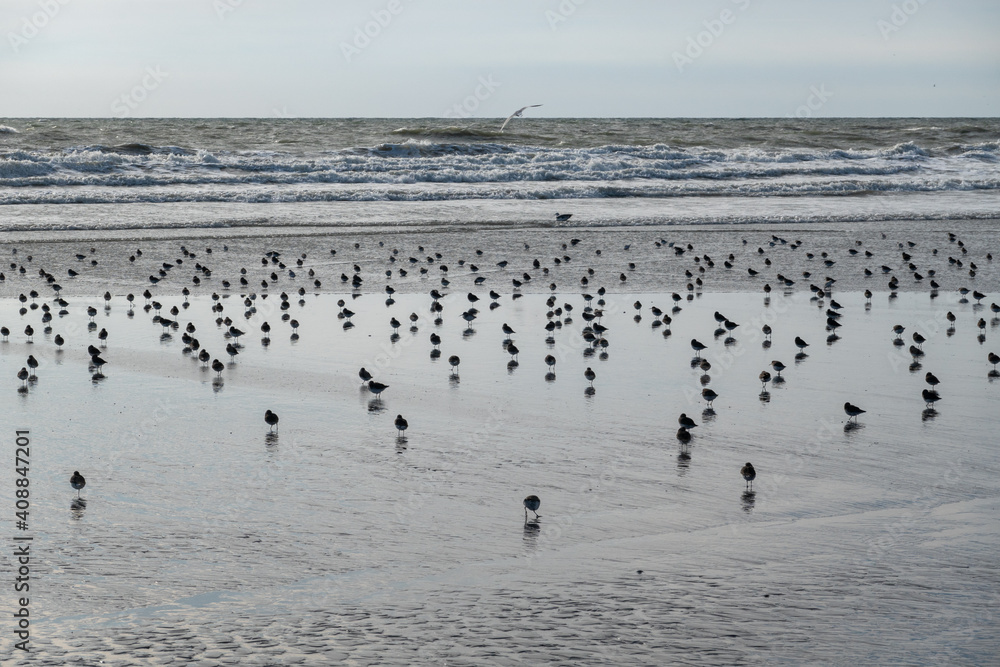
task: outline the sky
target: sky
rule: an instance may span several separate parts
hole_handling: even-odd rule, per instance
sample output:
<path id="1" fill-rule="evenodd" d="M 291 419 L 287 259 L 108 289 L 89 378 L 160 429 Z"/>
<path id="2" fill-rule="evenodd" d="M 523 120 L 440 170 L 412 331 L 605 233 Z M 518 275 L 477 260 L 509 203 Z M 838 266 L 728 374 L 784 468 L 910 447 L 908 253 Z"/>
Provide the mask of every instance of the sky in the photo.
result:
<path id="1" fill-rule="evenodd" d="M 544 104 L 525 113 L 537 117 L 673 117 L 1000 116 L 1000 3 L 995 0 L 316 0 L 4 0 L 0 6 L 0 117 L 503 117 L 522 105 Z"/>

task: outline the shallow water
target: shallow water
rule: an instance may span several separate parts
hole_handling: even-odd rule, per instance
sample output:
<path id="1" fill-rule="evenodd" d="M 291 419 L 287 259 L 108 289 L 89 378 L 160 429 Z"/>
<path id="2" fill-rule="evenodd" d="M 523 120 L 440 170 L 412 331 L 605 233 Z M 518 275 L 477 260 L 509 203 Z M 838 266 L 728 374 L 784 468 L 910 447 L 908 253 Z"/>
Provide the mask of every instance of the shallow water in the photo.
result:
<path id="1" fill-rule="evenodd" d="M 778 274 L 795 282 L 789 289 L 803 292 L 834 277 L 836 290 L 887 290 L 890 277 L 899 279 L 899 291 L 931 291 L 930 281 L 937 280 L 942 294 L 964 288 L 996 293 L 1000 284 L 1000 219 L 930 223 L 904 222 L 753 225 L 735 228 L 730 225 L 619 227 L 604 229 L 494 226 L 471 223 L 449 231 L 399 228 L 390 233 L 353 225 L 335 234 L 323 228 L 289 230 L 275 227 L 219 231 L 191 237 L 190 230 L 49 232 L 11 235 L 0 242 L 1 271 L 0 296 L 15 297 L 36 290 L 44 299 L 55 291 L 38 273 L 46 270 L 65 295 L 140 294 L 148 288 L 156 295 L 179 294 L 186 288 L 193 294 L 225 293 L 223 280 L 236 290 L 336 293 L 348 289 L 354 273 L 364 280 L 359 292 L 381 294 L 387 284 L 402 293 L 428 293 L 448 278 L 452 290 L 511 292 L 517 279 L 522 293 L 570 292 L 596 292 L 601 287 L 628 293 L 687 291 L 724 292 L 760 292 L 766 284 L 779 289 Z M 285 269 L 273 261 L 262 264 L 266 252 L 278 252 Z M 197 269 L 198 265 L 212 269 L 210 277 Z M 733 254 L 732 269 L 724 264 Z"/>
<path id="2" fill-rule="evenodd" d="M 0 322 L 15 331 L 0 353 L 14 427 L 32 431 L 33 636 L 39 664 L 189 663 L 291 664 L 447 662 L 451 664 L 604 663 L 882 662 L 980 664 L 997 651 L 999 458 L 992 438 L 1000 380 L 987 374 L 1000 329 L 989 311 L 948 293 L 876 293 L 869 309 L 859 291 L 833 294 L 844 307 L 839 341 L 827 344 L 825 306 L 803 290 L 785 294 L 703 293 L 682 301 L 666 338 L 648 308 L 673 306 L 669 293 L 609 294 L 604 308 L 608 358 L 590 354 L 580 335 L 584 302 L 577 289 L 554 296 L 575 309 L 547 344 L 545 295 L 503 296 L 494 311 L 482 300 L 470 331 L 458 314 L 469 306 L 463 288 L 443 299 L 442 325 L 433 325 L 426 294 L 398 294 L 390 307 L 379 294 L 308 293 L 287 311 L 300 323 L 295 341 L 273 295 L 255 300 L 258 312 L 246 320 L 238 295 L 219 300 L 246 335 L 236 363 L 227 363 L 221 379 L 181 351 L 180 330 L 167 337 L 140 306 L 129 316 L 124 298 L 77 297 L 44 335 L 35 309 L 19 317 L 17 300 L 0 301 Z M 175 304 L 212 356 L 227 359 L 208 295 L 184 299 L 161 289 L 164 312 Z M 706 342 L 715 414 L 706 414 L 689 340 Z M 85 349 L 102 327 L 110 331 L 103 379 L 92 377 Z M 785 379 L 762 398 L 757 376 L 774 358 L 786 362 Z M 920 395 L 927 370 L 939 376 L 942 401 L 928 414 Z M 39 359 L 38 379 L 20 393 L 14 376 L 29 353 Z M 390 387 L 379 402 L 359 383 L 361 365 Z M 915 329 L 927 336 L 921 368 L 910 368 L 909 336 Z M 681 411 L 699 423 L 687 448 L 674 437 Z M 714 336 L 716 309 L 740 324 L 730 341 Z M 66 478 L 78 468 L 89 479 L 80 508 Z M 500 326 L 514 327 L 519 364 L 511 368 Z M 525 523 L 521 499 L 539 494 L 541 520 Z M 844 400 L 868 409 L 856 428 L 845 428 Z M 738 471 L 749 460 L 759 473 L 750 496 Z M 337 316 L 340 297 L 357 313 L 349 330 Z M 265 408 L 280 414 L 278 434 L 268 435 Z M 430 357 L 432 330 L 443 337 L 441 358 Z M 810 341 L 807 357 L 796 360 L 795 335 Z M 557 356 L 556 378 L 546 379 L 545 354 Z M 895 323 L 907 327 L 903 348 L 892 344 Z M 392 427 L 397 413 L 410 421 L 404 439 Z M 261 321 L 273 325 L 270 345 L 261 346 Z M 758 330 L 766 321 L 775 331 L 769 348 Z M 394 341 L 387 321 L 394 316 L 405 324 Z M 582 373 L 588 365 L 598 373 L 592 393 Z M 462 359 L 456 378 L 445 360 L 454 353 Z M 976 338 L 979 317 L 988 320 L 984 343 Z M 96 326 L 89 329 L 86 305 L 97 307 Z M 31 344 L 21 332 L 27 322 L 38 330 Z M 51 342 L 57 332 L 68 338 L 63 353 Z M 958 318 L 952 333 L 942 315 L 950 309 Z"/>

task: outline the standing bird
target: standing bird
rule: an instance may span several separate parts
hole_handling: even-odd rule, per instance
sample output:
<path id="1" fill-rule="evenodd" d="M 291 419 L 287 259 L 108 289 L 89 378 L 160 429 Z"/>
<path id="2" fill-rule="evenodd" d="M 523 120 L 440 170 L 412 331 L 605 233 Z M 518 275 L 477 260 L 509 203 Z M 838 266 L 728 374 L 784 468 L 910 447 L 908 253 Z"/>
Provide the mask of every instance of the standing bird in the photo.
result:
<path id="1" fill-rule="evenodd" d="M 741 469 L 740 473 L 746 482 L 746 490 L 752 490 L 752 483 L 756 476 L 756 471 L 750 462 L 747 462 Z"/>
<path id="2" fill-rule="evenodd" d="M 388 388 L 388 385 L 383 384 L 373 380 L 368 381 L 368 388 L 371 393 L 375 394 L 377 399 L 380 399 L 380 395 L 384 390 Z"/>
<path id="3" fill-rule="evenodd" d="M 590 382 L 590 386 L 593 387 L 594 380 L 596 379 L 596 373 L 589 367 L 587 367 L 584 373 L 585 378 Z"/>
<path id="4" fill-rule="evenodd" d="M 536 510 L 540 508 L 540 499 L 535 495 L 529 495 L 524 499 L 523 504 L 525 508 L 525 521 L 527 521 L 527 513 L 530 509 L 535 515 L 536 519 L 540 517 Z"/>
<path id="5" fill-rule="evenodd" d="M 766 387 L 767 383 L 771 381 L 771 374 L 765 370 L 760 373 L 758 377 L 762 384 L 762 392 L 766 391 Z"/>
<path id="6" fill-rule="evenodd" d="M 506 118 L 500 129 L 501 134 L 502 133 L 507 124 L 515 117 L 521 117 L 524 111 L 529 108 L 533 108 L 543 106 L 540 104 L 526 106 L 519 109 Z"/>
<path id="7" fill-rule="evenodd" d="M 707 348 L 707 346 L 700 342 L 696 339 L 692 339 L 690 344 L 692 348 L 695 352 L 696 356 L 700 358 L 700 355 L 703 350 Z"/>
<path id="8" fill-rule="evenodd" d="M 993 365 L 995 371 L 998 364 L 1000 364 L 1000 357 L 996 353 L 990 352 L 988 355 L 988 362 Z"/>
<path id="9" fill-rule="evenodd" d="M 554 356 L 550 354 L 545 356 L 545 362 L 551 371 L 553 371 L 557 361 Z"/>
<path id="10" fill-rule="evenodd" d="M 845 401 L 844 408 L 845 413 L 849 416 L 849 420 L 853 418 L 856 423 L 857 418 L 860 414 L 864 414 L 866 411 Z"/>
<path id="11" fill-rule="evenodd" d="M 453 370 L 452 373 L 457 375 L 459 365 L 460 363 L 460 359 L 458 355 L 451 355 L 448 360 Z"/>
<path id="12" fill-rule="evenodd" d="M 408 423 L 406 419 L 399 413 L 395 419 L 394 424 L 400 435 L 408 428 Z"/>
<path id="13" fill-rule="evenodd" d="M 693 429 L 698 426 L 693 419 L 687 416 L 686 413 L 681 413 L 678 419 L 678 422 L 681 427 L 687 430 Z"/>
<path id="14" fill-rule="evenodd" d="M 922 391 L 922 397 L 927 407 L 933 407 L 933 404 L 941 398 L 939 394 L 936 390 L 929 390 L 925 388 Z"/>
<path id="15" fill-rule="evenodd" d="M 707 403 L 710 410 L 714 401 L 718 398 L 718 394 L 710 388 L 706 387 L 702 391 L 702 396 Z"/>
<path id="16" fill-rule="evenodd" d="M 796 337 L 794 341 L 796 346 L 801 350 L 803 350 L 810 345 L 800 337 Z"/>
<path id="17" fill-rule="evenodd" d="M 927 372 L 925 376 L 925 380 L 930 386 L 935 387 L 940 383 L 939 379 L 931 372 Z"/>
<path id="18" fill-rule="evenodd" d="M 771 363 L 772 368 L 776 371 L 777 377 L 781 378 L 781 373 L 786 367 L 781 361 L 777 360 L 773 360 Z"/>
<path id="19" fill-rule="evenodd" d="M 212 363 L 212 367 L 213 371 L 217 372 L 219 379 L 223 371 L 225 369 L 225 365 L 219 359 L 214 359 Z"/>
<path id="20" fill-rule="evenodd" d="M 359 376 L 363 384 L 371 380 L 372 380 L 373 376 L 363 367 L 359 370 Z"/>
<path id="21" fill-rule="evenodd" d="M 86 483 L 85 477 L 78 472 L 79 471 L 74 471 L 73 475 L 71 476 L 70 483 L 73 489 L 78 490 L 78 499 L 80 496 L 80 491 L 85 487 Z"/>
<path id="22" fill-rule="evenodd" d="M 264 419 L 266 423 L 271 427 L 269 432 L 274 431 L 278 425 L 279 419 L 278 415 L 268 409 L 265 413 Z"/>

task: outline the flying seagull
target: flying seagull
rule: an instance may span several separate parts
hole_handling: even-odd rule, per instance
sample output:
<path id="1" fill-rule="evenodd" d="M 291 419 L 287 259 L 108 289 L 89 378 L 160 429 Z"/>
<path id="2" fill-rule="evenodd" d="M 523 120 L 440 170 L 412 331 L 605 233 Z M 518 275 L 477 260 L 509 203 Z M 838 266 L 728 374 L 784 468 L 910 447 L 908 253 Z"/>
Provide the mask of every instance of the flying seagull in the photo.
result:
<path id="1" fill-rule="evenodd" d="M 506 118 L 500 129 L 500 133 L 504 131 L 504 129 L 511 119 L 517 117 L 521 117 L 524 111 L 528 108 L 539 107 L 543 105 L 537 104 L 535 105 L 529 105 L 521 108 L 516 111 Z"/>

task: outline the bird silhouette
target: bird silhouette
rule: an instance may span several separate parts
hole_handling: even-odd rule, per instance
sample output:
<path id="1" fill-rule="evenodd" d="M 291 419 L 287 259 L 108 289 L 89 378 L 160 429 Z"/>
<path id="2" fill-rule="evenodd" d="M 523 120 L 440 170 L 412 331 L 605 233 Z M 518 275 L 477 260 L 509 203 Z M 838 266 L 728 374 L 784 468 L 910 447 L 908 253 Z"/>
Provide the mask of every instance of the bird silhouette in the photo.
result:
<path id="1" fill-rule="evenodd" d="M 540 499 L 535 495 L 529 495 L 524 499 L 523 504 L 525 508 L 525 521 L 527 521 L 527 513 L 529 510 L 533 512 L 536 519 L 541 516 L 536 512 L 540 507 Z"/>
<path id="2" fill-rule="evenodd" d="M 79 471 L 74 471 L 73 475 L 71 476 L 70 483 L 73 489 L 78 490 L 78 499 L 80 496 L 80 491 L 85 487 L 86 483 L 85 477 L 78 472 Z"/>
<path id="3" fill-rule="evenodd" d="M 269 409 L 265 411 L 264 421 L 270 426 L 270 430 L 272 431 L 276 430 L 279 420 L 279 416 Z"/>

